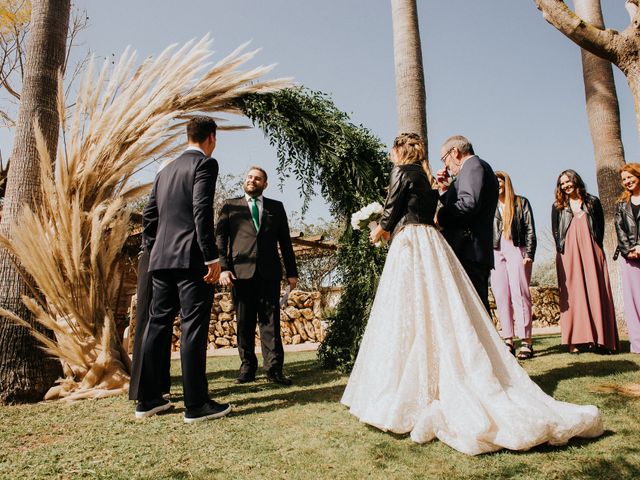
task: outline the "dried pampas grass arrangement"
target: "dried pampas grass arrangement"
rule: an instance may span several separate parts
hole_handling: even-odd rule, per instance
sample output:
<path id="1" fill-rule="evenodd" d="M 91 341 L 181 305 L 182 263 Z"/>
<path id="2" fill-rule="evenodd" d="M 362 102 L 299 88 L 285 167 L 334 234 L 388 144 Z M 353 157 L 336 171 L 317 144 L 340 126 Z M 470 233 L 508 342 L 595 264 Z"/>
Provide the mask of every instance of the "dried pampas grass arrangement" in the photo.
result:
<path id="1" fill-rule="evenodd" d="M 130 361 L 115 333 L 114 310 L 118 292 L 119 262 L 127 235 L 130 214 L 126 204 L 148 192 L 149 185 L 132 185 L 132 177 L 139 168 L 154 158 L 171 156 L 184 147 L 182 139 L 186 116 L 200 112 L 239 113 L 230 103 L 244 94 L 269 92 L 290 86 L 289 80 L 258 81 L 271 67 L 240 69 L 256 52 L 244 53 L 244 45 L 214 65 L 206 65 L 211 55 L 210 40 L 206 37 L 179 47 L 171 46 L 155 59 L 148 58 L 137 68 L 135 53 L 126 52 L 113 67 L 107 61 L 97 74 L 92 60 L 79 87 L 76 102 L 71 112 L 66 111 L 61 78 L 59 82 L 58 104 L 62 133 L 56 160 L 51 158 L 36 123 L 35 134 L 41 165 L 43 202 L 32 209 L 26 208 L 11 227 L 11 238 L 0 238 L 0 244 L 12 251 L 35 284 L 32 297 L 23 297 L 23 301 L 38 322 L 54 332 L 54 340 L 32 329 L 47 351 L 62 362 L 64 375 L 44 398 L 72 400 L 124 394 L 128 389 Z M 28 323 L 4 309 L 0 314 L 30 328 Z"/>

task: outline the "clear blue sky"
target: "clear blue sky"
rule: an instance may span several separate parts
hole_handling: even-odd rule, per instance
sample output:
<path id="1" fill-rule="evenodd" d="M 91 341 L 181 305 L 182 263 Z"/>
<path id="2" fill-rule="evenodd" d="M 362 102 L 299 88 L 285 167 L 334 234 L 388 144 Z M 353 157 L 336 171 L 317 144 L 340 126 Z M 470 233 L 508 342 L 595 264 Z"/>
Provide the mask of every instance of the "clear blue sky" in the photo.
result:
<path id="1" fill-rule="evenodd" d="M 517 192 L 530 198 L 540 230 L 548 227 L 555 180 L 562 169 L 573 168 L 583 175 L 590 190 L 597 194 L 592 146 L 587 124 L 579 49 L 544 21 L 532 0 L 418 0 L 427 92 L 429 150 L 432 166 L 437 168 L 439 145 L 449 135 L 463 133 L 474 143 L 477 153 L 495 167 L 510 172 Z M 217 59 L 247 40 L 262 50 L 253 64 L 279 64 L 271 76 L 291 76 L 304 86 L 331 94 L 339 108 L 351 113 L 354 121 L 366 125 L 389 146 L 396 133 L 395 93 L 390 0 L 252 0 L 196 0 L 177 2 L 164 0 L 104 1 L 78 0 L 78 7 L 86 8 L 91 23 L 80 40 L 98 56 L 118 55 L 130 44 L 142 57 L 157 54 L 169 44 L 212 34 Z M 275 172 L 275 156 L 259 130 L 221 134 L 216 154 L 223 172 L 240 173 L 256 162 Z M 616 75 L 627 161 L 637 161 L 639 157 L 633 102 L 624 78 L 616 69 Z M 623 29 L 629 22 L 622 0 L 602 0 L 607 27 Z M 296 182 L 286 182 L 282 193 L 274 180 L 268 193 L 273 197 L 284 200 L 289 211 L 301 209 Z M 316 199 L 307 214 L 307 221 L 329 216 L 323 199 Z M 149 178 L 153 176 L 155 167 L 150 167 Z"/>

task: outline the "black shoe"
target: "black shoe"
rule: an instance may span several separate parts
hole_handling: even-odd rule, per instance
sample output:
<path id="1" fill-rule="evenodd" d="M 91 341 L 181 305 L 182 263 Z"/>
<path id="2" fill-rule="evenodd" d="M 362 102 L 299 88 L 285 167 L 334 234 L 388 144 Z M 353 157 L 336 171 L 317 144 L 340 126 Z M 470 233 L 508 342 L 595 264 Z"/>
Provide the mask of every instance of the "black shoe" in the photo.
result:
<path id="1" fill-rule="evenodd" d="M 154 415 L 160 412 L 173 408 L 173 405 L 170 401 L 163 398 L 158 399 L 150 401 L 139 401 L 136 406 L 135 413 L 135 417 L 139 419 L 149 417 Z"/>
<path id="2" fill-rule="evenodd" d="M 284 375 L 282 372 L 268 372 L 267 375 L 267 379 L 272 382 L 282 385 L 287 386 L 292 385 L 292 380 Z"/>
<path id="3" fill-rule="evenodd" d="M 184 414 L 184 423 L 193 423 L 210 419 L 214 419 L 223 417 L 229 413 L 232 409 L 231 405 L 227 403 L 221 404 L 209 399 L 202 407 L 186 410 Z"/>
<path id="4" fill-rule="evenodd" d="M 254 374 L 248 373 L 241 373 L 237 378 L 235 383 L 239 384 L 243 384 L 248 383 L 255 381 L 255 372 Z"/>

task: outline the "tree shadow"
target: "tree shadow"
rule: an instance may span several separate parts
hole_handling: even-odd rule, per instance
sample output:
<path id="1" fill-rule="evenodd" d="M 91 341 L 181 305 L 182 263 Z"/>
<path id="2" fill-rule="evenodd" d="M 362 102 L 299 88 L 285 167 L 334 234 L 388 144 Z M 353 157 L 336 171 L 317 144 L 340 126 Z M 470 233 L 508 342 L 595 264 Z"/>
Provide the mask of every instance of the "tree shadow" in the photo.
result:
<path id="1" fill-rule="evenodd" d="M 568 346 L 560 343 L 557 343 L 540 349 L 536 348 L 535 357 L 540 357 L 557 354 L 568 353 Z M 619 347 L 618 354 L 630 353 L 630 342 L 627 340 L 619 340 Z M 539 340 L 547 340 L 551 338 L 557 338 L 561 342 L 560 336 L 554 335 L 552 336 L 547 336 L 535 337 L 536 344 L 533 346 L 539 345 Z M 584 353 L 597 353 L 595 352 L 581 352 Z"/>
<path id="2" fill-rule="evenodd" d="M 559 343 L 547 347 L 542 349 L 538 349 L 534 343 L 535 354 L 534 357 L 542 357 L 550 355 L 555 355 L 564 353 L 568 353 L 568 349 L 566 345 L 562 345 Z"/>
<path id="3" fill-rule="evenodd" d="M 245 415 L 269 412 L 289 408 L 298 405 L 307 405 L 315 403 L 327 403 L 338 404 L 344 390 L 344 385 L 334 385 L 316 388 L 296 389 L 289 388 L 278 393 L 271 395 L 254 398 L 249 396 L 233 401 L 234 407 L 234 415 Z"/>
<path id="4" fill-rule="evenodd" d="M 532 375 L 531 378 L 545 393 L 552 396 L 560 382 L 566 380 L 574 379 L 578 377 L 606 377 L 614 374 L 631 372 L 640 370 L 640 367 L 632 361 L 628 360 L 613 360 L 606 360 L 583 362 L 574 362 L 559 368 L 555 368 L 538 375 Z"/>
<path id="5" fill-rule="evenodd" d="M 253 403 L 263 404 L 272 403 L 267 406 L 257 406 L 253 408 L 234 410 L 243 414 L 274 410 L 297 404 L 324 402 L 337 402 L 340 398 L 345 385 L 337 385 L 321 388 L 309 388 L 335 382 L 343 377 L 342 373 L 322 369 L 316 359 L 287 362 L 285 368 L 286 375 L 294 381 L 292 386 L 282 386 L 268 381 L 260 369 L 255 381 L 243 384 L 229 383 L 237 378 L 238 370 L 212 371 L 207 374 L 210 397 L 216 399 L 232 397 L 243 397 L 232 401 L 236 407 Z M 173 390 L 181 390 L 172 395 L 172 401 L 183 401 L 180 376 L 173 376 L 172 381 Z M 264 394 L 273 391 L 273 395 Z"/>

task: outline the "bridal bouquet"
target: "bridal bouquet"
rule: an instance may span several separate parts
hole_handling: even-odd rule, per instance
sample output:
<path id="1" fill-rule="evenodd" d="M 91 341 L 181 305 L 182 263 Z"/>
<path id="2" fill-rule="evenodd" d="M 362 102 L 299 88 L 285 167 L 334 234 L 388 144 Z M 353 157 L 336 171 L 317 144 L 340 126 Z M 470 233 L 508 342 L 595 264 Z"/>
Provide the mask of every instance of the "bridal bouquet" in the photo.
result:
<path id="1" fill-rule="evenodd" d="M 351 225 L 354 230 L 360 230 L 367 226 L 371 232 L 377 225 L 377 222 L 382 216 L 384 210 L 382 205 L 377 202 L 372 202 L 358 211 L 352 214 L 351 219 Z"/>

